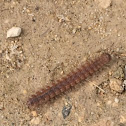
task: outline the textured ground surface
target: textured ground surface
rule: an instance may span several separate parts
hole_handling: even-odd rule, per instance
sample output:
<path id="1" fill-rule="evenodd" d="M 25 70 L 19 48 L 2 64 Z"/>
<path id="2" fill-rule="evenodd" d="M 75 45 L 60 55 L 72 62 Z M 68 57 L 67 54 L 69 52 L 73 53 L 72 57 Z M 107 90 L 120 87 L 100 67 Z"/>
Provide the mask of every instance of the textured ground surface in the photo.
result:
<path id="1" fill-rule="evenodd" d="M 125 0 L 113 0 L 106 10 L 104 7 L 100 6 L 98 0 L 20 0 L 16 1 L 10 0 L 1 0 L 0 3 L 0 126 L 75 126 L 126 126 L 126 93 L 119 90 L 120 86 L 119 84 L 125 79 L 124 75 L 124 71 L 126 51 L 126 4 Z M 80 84 L 74 89 L 71 90 L 54 100 L 45 105 L 33 110 L 28 109 L 26 102 L 28 97 L 40 88 L 50 84 L 52 82 L 68 73 L 76 67 L 81 65 L 87 58 L 96 56 L 105 51 L 106 51 L 113 55 L 113 60 L 111 64 L 104 69 L 101 73 L 94 76 L 90 79 Z M 22 28 L 21 36 L 16 38 L 6 38 L 7 30 L 14 26 L 17 26 Z M 64 106 L 68 106 L 72 106 L 69 116 L 64 119 L 62 113 Z M 114 86 L 110 83 L 112 78 Z"/>

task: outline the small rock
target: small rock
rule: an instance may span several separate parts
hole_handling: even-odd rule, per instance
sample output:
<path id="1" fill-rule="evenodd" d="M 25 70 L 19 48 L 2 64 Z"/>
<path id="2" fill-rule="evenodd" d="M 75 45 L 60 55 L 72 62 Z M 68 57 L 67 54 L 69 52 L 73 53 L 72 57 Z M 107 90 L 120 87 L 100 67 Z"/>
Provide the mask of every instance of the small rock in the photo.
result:
<path id="1" fill-rule="evenodd" d="M 20 35 L 21 33 L 21 28 L 19 27 L 13 27 L 7 31 L 7 38 L 12 37 L 16 37 Z"/>
<path id="2" fill-rule="evenodd" d="M 121 93 L 125 90 L 124 89 L 122 85 L 122 81 L 118 79 L 114 78 L 110 79 L 110 85 L 109 83 L 111 90 L 117 91 L 115 92 Z"/>
<path id="3" fill-rule="evenodd" d="M 120 123 L 126 123 L 126 116 L 125 115 L 121 115 L 120 118 Z"/>
<path id="4" fill-rule="evenodd" d="M 119 99 L 117 98 L 116 97 L 114 101 L 116 102 L 114 103 L 119 103 Z"/>
<path id="5" fill-rule="evenodd" d="M 65 119 L 68 115 L 69 117 L 70 111 L 72 107 L 69 103 L 68 105 L 64 106 L 62 112 L 63 118 Z"/>
<path id="6" fill-rule="evenodd" d="M 91 112 L 91 115 L 94 115 L 94 112 Z"/>
<path id="7" fill-rule="evenodd" d="M 25 90 L 23 90 L 23 94 L 26 95 L 27 93 L 27 91 Z"/>
<path id="8" fill-rule="evenodd" d="M 115 101 L 112 105 L 112 107 L 116 107 L 117 109 L 118 105 Z"/>
<path id="9" fill-rule="evenodd" d="M 39 117 L 35 117 L 37 118 L 33 118 L 31 121 L 31 124 L 38 125 L 40 122 L 40 118 Z"/>
<path id="10" fill-rule="evenodd" d="M 35 111 L 33 111 L 31 112 L 34 117 L 38 116 L 37 115 L 37 112 Z"/>
<path id="11" fill-rule="evenodd" d="M 124 78 L 124 71 L 122 67 L 120 67 L 116 68 L 113 72 L 112 77 L 119 79 L 119 78 L 122 79 Z"/>
<path id="12" fill-rule="evenodd" d="M 73 29 L 72 32 L 74 35 L 76 33 L 76 29 Z"/>
<path id="13" fill-rule="evenodd" d="M 110 0 L 98 0 L 99 4 L 99 6 L 105 9 L 109 7 L 110 6 L 112 1 Z"/>
<path id="14" fill-rule="evenodd" d="M 108 105 L 111 105 L 112 103 L 112 101 L 110 100 L 109 101 L 108 100 L 106 104 Z"/>

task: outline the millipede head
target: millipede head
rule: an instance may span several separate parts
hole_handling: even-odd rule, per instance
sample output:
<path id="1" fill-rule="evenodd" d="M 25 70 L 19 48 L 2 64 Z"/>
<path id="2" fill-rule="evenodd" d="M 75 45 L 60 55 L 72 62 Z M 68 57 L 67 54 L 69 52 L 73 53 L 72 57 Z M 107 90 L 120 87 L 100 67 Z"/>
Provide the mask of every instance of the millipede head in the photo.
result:
<path id="1" fill-rule="evenodd" d="M 110 54 L 106 53 L 104 53 L 100 56 L 103 58 L 104 62 L 108 63 L 111 59 L 111 58 Z"/>

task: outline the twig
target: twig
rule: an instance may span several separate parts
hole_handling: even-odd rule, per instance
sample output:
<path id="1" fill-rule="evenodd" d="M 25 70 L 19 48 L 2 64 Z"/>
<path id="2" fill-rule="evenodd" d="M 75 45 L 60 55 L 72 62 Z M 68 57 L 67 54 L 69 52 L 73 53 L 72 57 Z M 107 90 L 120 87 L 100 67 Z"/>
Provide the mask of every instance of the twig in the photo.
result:
<path id="1" fill-rule="evenodd" d="M 92 84 L 104 93 L 106 93 L 104 90 L 95 84 L 94 83 Z"/>

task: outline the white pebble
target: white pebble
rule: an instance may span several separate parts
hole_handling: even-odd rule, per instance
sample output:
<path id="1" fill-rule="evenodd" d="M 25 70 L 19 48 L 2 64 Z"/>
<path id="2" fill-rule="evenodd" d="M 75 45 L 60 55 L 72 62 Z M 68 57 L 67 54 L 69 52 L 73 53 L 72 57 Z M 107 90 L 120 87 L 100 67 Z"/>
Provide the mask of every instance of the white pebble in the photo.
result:
<path id="1" fill-rule="evenodd" d="M 117 98 L 115 98 L 115 103 L 119 103 L 119 99 Z"/>
<path id="2" fill-rule="evenodd" d="M 19 27 L 13 27 L 7 31 L 7 38 L 12 37 L 16 37 L 20 35 L 21 33 L 21 28 Z"/>
<path id="3" fill-rule="evenodd" d="M 76 33 L 76 29 L 73 29 L 72 32 L 74 35 Z"/>

